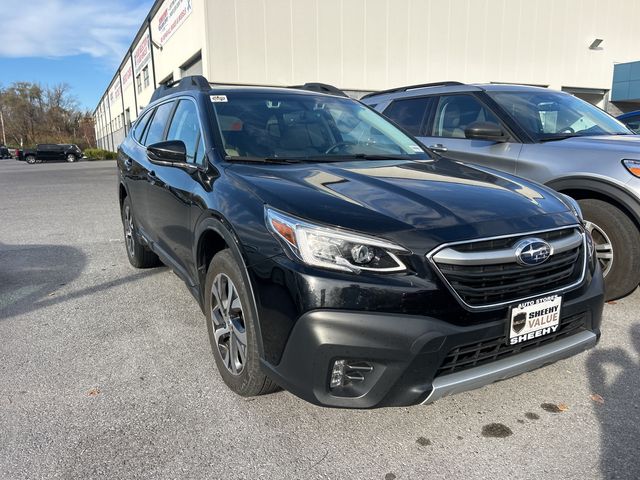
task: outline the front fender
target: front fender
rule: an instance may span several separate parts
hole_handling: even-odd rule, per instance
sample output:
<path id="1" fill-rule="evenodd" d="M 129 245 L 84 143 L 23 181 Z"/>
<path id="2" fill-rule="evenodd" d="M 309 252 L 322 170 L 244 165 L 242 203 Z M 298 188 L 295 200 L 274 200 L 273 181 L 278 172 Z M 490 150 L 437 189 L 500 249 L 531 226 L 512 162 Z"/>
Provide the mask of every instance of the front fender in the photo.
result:
<path id="1" fill-rule="evenodd" d="M 640 224 L 640 199 L 633 192 L 629 190 L 625 184 L 614 182 L 607 178 L 584 176 L 573 176 L 552 180 L 545 185 L 557 191 L 564 192 L 571 191 L 594 192 L 599 197 L 612 200 L 622 206 L 632 217 L 636 224 Z"/>

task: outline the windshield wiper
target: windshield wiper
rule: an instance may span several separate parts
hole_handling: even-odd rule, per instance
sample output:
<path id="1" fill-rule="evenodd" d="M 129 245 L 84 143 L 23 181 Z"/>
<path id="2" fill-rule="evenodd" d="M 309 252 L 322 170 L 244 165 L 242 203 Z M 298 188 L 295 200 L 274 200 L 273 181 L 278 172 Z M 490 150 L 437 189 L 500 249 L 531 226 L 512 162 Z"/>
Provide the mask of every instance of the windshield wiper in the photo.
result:
<path id="1" fill-rule="evenodd" d="M 411 160 L 410 156 L 406 155 L 396 155 L 392 154 L 386 155 L 357 153 L 359 154 L 335 155 L 309 156 L 291 157 L 261 157 L 239 156 L 226 156 L 225 160 L 233 162 L 271 163 L 276 164 L 316 163 L 321 162 L 336 162 L 358 160 Z"/>
<path id="2" fill-rule="evenodd" d="M 301 157 L 301 161 L 320 162 L 337 162 L 341 161 L 364 160 L 410 160 L 411 158 L 407 155 L 398 155 L 390 154 L 386 155 L 380 154 L 369 154 L 360 153 L 356 154 L 333 155 Z"/>
<path id="3" fill-rule="evenodd" d="M 575 133 L 573 134 L 564 134 L 545 136 L 539 138 L 538 141 L 541 142 L 553 141 L 562 140 L 570 138 L 580 137 L 585 135 L 580 135 Z"/>
<path id="4" fill-rule="evenodd" d="M 291 158 L 269 157 L 260 157 L 238 156 L 226 156 L 225 159 L 227 161 L 262 163 L 290 164 L 295 163 L 300 163 L 300 159 Z"/>

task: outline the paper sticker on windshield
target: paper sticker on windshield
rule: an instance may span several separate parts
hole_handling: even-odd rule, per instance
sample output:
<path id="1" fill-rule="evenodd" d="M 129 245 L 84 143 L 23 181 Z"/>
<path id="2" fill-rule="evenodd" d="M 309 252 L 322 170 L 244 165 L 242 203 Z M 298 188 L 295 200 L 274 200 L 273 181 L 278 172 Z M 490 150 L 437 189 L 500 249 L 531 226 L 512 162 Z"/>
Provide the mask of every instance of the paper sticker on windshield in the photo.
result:
<path id="1" fill-rule="evenodd" d="M 415 152 L 422 152 L 423 150 L 417 145 L 410 145 L 410 148 Z"/>
<path id="2" fill-rule="evenodd" d="M 211 102 L 217 103 L 224 102 L 228 102 L 226 95 L 210 95 L 210 98 Z"/>

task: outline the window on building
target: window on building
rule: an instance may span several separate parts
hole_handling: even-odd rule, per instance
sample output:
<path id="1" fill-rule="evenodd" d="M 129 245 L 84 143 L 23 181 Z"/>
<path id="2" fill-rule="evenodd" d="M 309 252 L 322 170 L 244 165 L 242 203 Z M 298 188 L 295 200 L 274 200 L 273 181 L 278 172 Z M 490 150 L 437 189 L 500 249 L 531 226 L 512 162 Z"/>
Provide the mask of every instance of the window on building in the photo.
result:
<path id="1" fill-rule="evenodd" d="M 394 101 L 385 109 L 384 114 L 389 118 L 405 129 L 414 136 L 424 136 L 425 119 L 430 105 L 433 99 L 429 97 L 402 99 Z"/>
<path id="2" fill-rule="evenodd" d="M 142 79 L 141 74 L 138 74 L 136 78 L 137 89 L 138 93 L 141 93 L 142 91 Z"/>
<path id="3" fill-rule="evenodd" d="M 185 143 L 187 155 L 187 161 L 191 163 L 195 162 L 198 143 L 200 132 L 197 108 L 193 102 L 188 100 L 181 100 L 177 107 L 171 123 L 167 137 L 167 140 L 181 140 Z"/>
<path id="4" fill-rule="evenodd" d="M 432 135 L 436 137 L 457 138 L 466 138 L 465 133 L 465 129 L 471 124 L 477 121 L 497 123 L 499 126 L 500 122 L 494 114 L 478 100 L 471 95 L 465 94 L 460 95 L 449 95 L 440 97 L 433 125 Z"/>
<path id="5" fill-rule="evenodd" d="M 169 119 L 169 116 L 173 108 L 174 102 L 167 102 L 157 107 L 155 114 L 148 129 L 144 143 L 144 145 L 151 145 L 163 140 L 165 128 Z"/>
<path id="6" fill-rule="evenodd" d="M 193 56 L 186 62 L 180 67 L 181 73 L 181 77 L 196 75 L 202 75 L 202 61 L 201 52 L 199 52 Z"/>
<path id="7" fill-rule="evenodd" d="M 142 73 L 144 82 L 144 88 L 147 88 L 149 85 L 150 84 L 149 79 L 149 71 L 148 66 L 145 66 L 143 69 Z"/>

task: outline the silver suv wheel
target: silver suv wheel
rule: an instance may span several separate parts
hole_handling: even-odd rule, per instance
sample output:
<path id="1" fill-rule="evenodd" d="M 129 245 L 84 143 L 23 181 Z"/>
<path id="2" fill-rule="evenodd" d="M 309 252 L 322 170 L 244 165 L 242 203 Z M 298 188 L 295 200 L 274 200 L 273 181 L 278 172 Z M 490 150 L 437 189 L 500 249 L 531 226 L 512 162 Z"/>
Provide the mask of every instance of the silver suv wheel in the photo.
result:
<path id="1" fill-rule="evenodd" d="M 605 231 L 593 222 L 587 221 L 585 223 L 585 227 L 593 237 L 596 256 L 599 262 L 605 278 L 610 271 L 613 265 L 614 259 L 614 252 L 612 243 Z"/>

